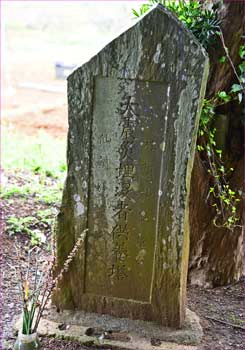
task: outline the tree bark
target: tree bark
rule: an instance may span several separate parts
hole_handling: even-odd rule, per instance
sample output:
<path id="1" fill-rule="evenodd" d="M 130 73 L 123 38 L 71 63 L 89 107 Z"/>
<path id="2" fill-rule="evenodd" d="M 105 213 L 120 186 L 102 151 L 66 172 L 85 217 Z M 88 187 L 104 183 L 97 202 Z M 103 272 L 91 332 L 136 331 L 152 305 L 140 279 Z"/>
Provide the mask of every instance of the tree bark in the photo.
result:
<path id="1" fill-rule="evenodd" d="M 190 283 L 209 287 L 223 285 L 237 281 L 241 276 L 243 272 L 243 232 L 242 228 L 243 216 L 243 204 L 241 199 L 238 210 L 240 219 L 239 226 L 233 231 L 223 228 L 214 227 L 213 220 L 215 216 L 215 211 L 207 198 L 210 185 L 210 177 L 206 171 L 199 153 L 196 152 L 192 176 L 190 200 L 190 231 L 191 235 L 189 269 L 189 276 L 188 278 Z M 225 161 L 226 166 L 233 167 L 234 171 L 229 180 L 231 188 L 241 191 L 243 190 L 243 140 L 242 103 L 234 102 L 225 105 L 222 109 L 216 112 L 226 116 L 226 125 L 220 126 L 226 129 L 223 135 L 225 139 L 224 148 Z M 228 50 L 235 67 L 241 62 L 238 54 L 240 45 L 243 43 L 243 25 L 244 1 L 225 1 L 218 15 L 222 21 L 221 27 Z M 227 60 L 224 64 L 220 63 L 218 59 L 226 54 L 222 45 L 219 41 L 209 50 L 210 62 L 210 71 L 206 94 L 207 99 L 211 97 L 218 91 L 229 91 L 232 84 L 237 82 L 234 72 Z"/>

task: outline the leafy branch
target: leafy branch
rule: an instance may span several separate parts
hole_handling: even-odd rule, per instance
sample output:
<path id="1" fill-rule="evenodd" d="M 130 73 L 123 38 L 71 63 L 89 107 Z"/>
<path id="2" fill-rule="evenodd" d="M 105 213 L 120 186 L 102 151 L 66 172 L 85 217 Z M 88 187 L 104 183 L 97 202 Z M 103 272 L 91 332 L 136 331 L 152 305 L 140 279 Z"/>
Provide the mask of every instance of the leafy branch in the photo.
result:
<path id="1" fill-rule="evenodd" d="M 149 4 L 143 4 L 140 8 L 138 13 L 134 8 L 133 13 L 136 17 L 140 17 L 146 12 L 153 6 L 158 3 L 160 3 L 163 5 L 176 15 L 180 21 L 184 23 L 186 26 L 195 36 L 204 47 L 207 48 L 215 37 L 216 33 L 219 29 L 220 21 L 218 18 L 217 6 L 213 6 L 213 10 L 204 9 L 201 3 L 197 1 L 186 1 L 182 0 L 178 1 L 174 0 L 149 0 Z"/>
<path id="2" fill-rule="evenodd" d="M 244 87 L 244 62 L 245 52 L 244 45 L 241 45 L 239 49 L 239 55 L 242 61 L 239 67 L 240 74 L 237 72 L 231 59 L 228 50 L 225 45 L 223 34 L 219 34 L 226 53 L 232 68 L 236 73 L 235 75 L 238 80 L 239 84 L 233 84 L 229 92 L 221 91 L 216 94 L 212 99 L 204 100 L 199 127 L 199 143 L 197 146 L 197 150 L 204 153 L 207 160 L 206 165 L 206 169 L 211 177 L 211 184 L 207 199 L 212 196 L 215 202 L 211 205 L 216 209 L 216 215 L 213 222 L 216 226 L 221 226 L 231 230 L 238 226 L 239 218 L 237 211 L 237 203 L 240 202 L 239 193 L 231 189 L 227 178 L 234 169 L 232 168 L 226 169 L 224 164 L 222 150 L 217 148 L 215 139 L 216 129 L 212 127 L 216 114 L 215 112 L 216 108 L 233 101 L 238 100 L 240 104 L 242 102 Z M 223 63 L 224 59 L 220 62 Z"/>

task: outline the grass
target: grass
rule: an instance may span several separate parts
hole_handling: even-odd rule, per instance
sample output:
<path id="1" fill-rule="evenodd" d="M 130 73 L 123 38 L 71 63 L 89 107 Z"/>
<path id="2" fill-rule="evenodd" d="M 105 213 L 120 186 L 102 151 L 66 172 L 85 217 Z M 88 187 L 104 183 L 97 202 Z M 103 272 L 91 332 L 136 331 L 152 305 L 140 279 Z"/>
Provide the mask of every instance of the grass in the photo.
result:
<path id="1" fill-rule="evenodd" d="M 30 196 L 39 201 L 48 204 L 54 204 L 60 202 L 63 184 L 66 172 L 66 164 L 65 160 L 66 150 L 66 144 L 65 140 L 56 139 L 47 134 L 42 132 L 35 136 L 25 136 L 17 134 L 3 133 L 2 149 L 3 153 L 2 165 L 3 169 L 12 169 L 13 171 L 17 169 L 26 170 L 32 173 L 33 177 L 28 178 L 29 182 L 24 185 L 13 184 L 2 187 L 2 198 L 8 199 L 17 196 L 24 198 Z M 39 175 L 37 178 L 33 175 Z"/>
<path id="2" fill-rule="evenodd" d="M 17 175 L 10 178 L 11 183 L 7 183 L 2 186 L 2 198 L 8 201 L 11 205 L 17 197 L 23 199 L 23 208 L 25 205 L 25 200 L 31 199 L 38 204 L 47 204 L 52 207 L 43 210 L 39 210 L 30 216 L 19 217 L 12 215 L 6 221 L 6 230 L 9 235 L 21 234 L 25 234 L 29 236 L 32 245 L 38 245 L 46 242 L 46 238 L 43 232 L 50 231 L 52 221 L 55 216 L 55 207 L 60 204 L 64 180 L 66 173 L 65 154 L 66 156 L 66 144 L 65 140 L 56 139 L 45 133 L 41 133 L 35 137 L 4 132 L 2 140 L 2 151 L 3 155 L 2 164 L 4 170 L 10 170 Z M 21 178 L 26 175 L 25 179 Z"/>
<path id="3" fill-rule="evenodd" d="M 32 196 L 34 200 L 47 204 L 56 204 L 60 202 L 62 193 L 63 182 L 61 180 L 56 182 L 51 186 L 47 187 L 46 185 L 37 184 L 35 183 L 27 185 L 21 186 L 13 185 L 7 186 L 2 188 L 2 197 L 3 199 L 7 199 L 15 197 L 15 196 L 20 197 L 27 198 L 30 196 Z"/>
<path id="4" fill-rule="evenodd" d="M 32 136 L 22 135 L 15 133 L 3 131 L 2 144 L 2 152 L 3 156 L 2 161 L 2 167 L 5 169 L 23 169 L 49 176 L 56 177 L 62 176 L 66 170 L 66 162 L 65 158 L 66 154 L 66 140 L 62 140 L 55 138 L 44 132 L 40 132 L 37 136 Z"/>
<path id="5" fill-rule="evenodd" d="M 2 191 L 1 195 L 2 199 L 7 199 L 11 198 L 15 196 L 24 197 L 26 197 L 31 194 L 32 191 L 30 187 L 25 185 L 26 186 L 22 186 L 13 185 L 9 186 L 2 186 Z"/>
<path id="6" fill-rule="evenodd" d="M 32 245 L 38 245 L 46 243 L 46 235 L 42 232 L 44 228 L 46 230 L 51 228 L 52 223 L 54 216 L 54 210 L 50 209 L 42 210 L 36 212 L 36 216 L 32 216 L 20 217 L 18 218 L 14 216 L 9 217 L 6 221 L 6 228 L 9 235 L 22 234 L 26 234 L 30 237 Z"/>

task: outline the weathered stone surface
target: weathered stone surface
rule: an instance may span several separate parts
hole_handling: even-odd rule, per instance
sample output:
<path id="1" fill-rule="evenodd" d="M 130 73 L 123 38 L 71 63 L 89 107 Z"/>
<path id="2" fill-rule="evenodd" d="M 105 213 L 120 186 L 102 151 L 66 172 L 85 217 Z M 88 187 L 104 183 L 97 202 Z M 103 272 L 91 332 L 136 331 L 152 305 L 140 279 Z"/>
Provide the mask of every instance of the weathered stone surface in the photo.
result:
<path id="1" fill-rule="evenodd" d="M 88 228 L 87 240 L 63 281 L 60 290 L 54 297 L 55 303 L 63 308 L 81 309 L 92 312 L 107 313 L 119 317 L 156 321 L 160 324 L 177 327 L 182 326 L 185 314 L 185 298 L 189 243 L 188 203 L 190 179 L 198 120 L 206 82 L 208 62 L 205 52 L 193 36 L 163 6 L 158 5 L 132 27 L 109 44 L 88 62 L 74 72 L 68 79 L 69 127 L 67 156 L 68 162 L 68 173 L 57 228 L 58 263 L 62 265 L 82 230 Z"/>

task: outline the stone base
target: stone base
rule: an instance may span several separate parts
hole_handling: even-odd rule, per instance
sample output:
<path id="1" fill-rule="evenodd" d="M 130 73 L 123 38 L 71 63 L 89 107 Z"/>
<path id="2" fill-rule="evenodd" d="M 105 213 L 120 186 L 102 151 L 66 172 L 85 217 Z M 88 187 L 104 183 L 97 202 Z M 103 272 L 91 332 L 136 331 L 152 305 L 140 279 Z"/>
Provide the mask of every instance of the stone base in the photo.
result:
<path id="1" fill-rule="evenodd" d="M 76 340 L 87 346 L 98 346 L 99 349 L 102 344 L 108 349 L 129 350 L 151 350 L 155 349 L 164 350 L 197 350 L 196 345 L 200 343 L 203 333 L 198 317 L 194 312 L 187 310 L 185 323 L 183 329 L 173 329 L 162 327 L 152 322 L 117 318 L 107 315 L 102 315 L 90 313 L 86 313 L 82 311 L 70 311 L 66 310 L 58 313 L 52 308 L 46 312 L 39 325 L 38 330 L 39 335 L 59 338 L 67 340 Z M 15 326 L 16 330 L 20 328 L 20 319 Z"/>

